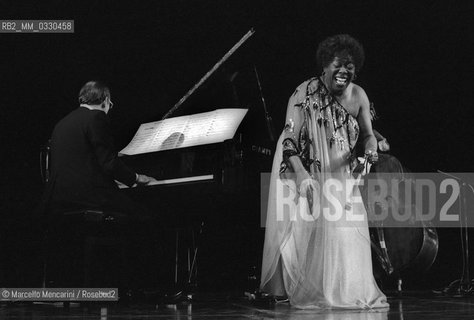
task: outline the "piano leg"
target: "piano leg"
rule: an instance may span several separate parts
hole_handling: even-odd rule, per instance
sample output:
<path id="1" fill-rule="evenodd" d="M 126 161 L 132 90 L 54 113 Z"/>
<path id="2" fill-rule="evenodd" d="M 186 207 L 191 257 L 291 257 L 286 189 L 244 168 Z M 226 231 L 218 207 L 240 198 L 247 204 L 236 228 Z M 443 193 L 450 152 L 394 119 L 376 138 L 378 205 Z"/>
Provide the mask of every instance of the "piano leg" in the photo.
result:
<path id="1" fill-rule="evenodd" d="M 165 296 L 166 300 L 169 302 L 174 302 L 192 300 L 193 295 L 197 285 L 197 262 L 199 246 L 199 240 L 203 232 L 204 222 L 201 222 L 197 235 L 193 227 L 174 228 L 175 238 L 175 252 L 174 275 L 174 289 Z M 182 260 L 186 260 L 185 270 L 183 270 Z"/>

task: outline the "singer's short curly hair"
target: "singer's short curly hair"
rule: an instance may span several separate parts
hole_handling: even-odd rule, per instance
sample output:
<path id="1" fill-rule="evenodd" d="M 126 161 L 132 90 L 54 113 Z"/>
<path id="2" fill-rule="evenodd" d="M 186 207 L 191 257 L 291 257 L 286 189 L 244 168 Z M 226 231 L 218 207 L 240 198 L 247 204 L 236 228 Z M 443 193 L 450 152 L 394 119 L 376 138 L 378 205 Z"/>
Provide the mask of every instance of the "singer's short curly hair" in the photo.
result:
<path id="1" fill-rule="evenodd" d="M 78 99 L 80 104 L 99 105 L 103 103 L 108 96 L 110 99 L 110 91 L 108 87 L 103 83 L 99 81 L 89 81 L 82 87 L 79 93 Z"/>
<path id="2" fill-rule="evenodd" d="M 364 51 L 363 47 L 360 42 L 351 36 L 347 34 L 339 34 L 327 38 L 320 43 L 317 48 L 316 57 L 319 70 L 321 70 L 330 64 L 336 56 L 347 55 L 347 54 L 351 56 L 355 65 L 356 71 L 360 71 L 364 63 L 365 57 Z"/>

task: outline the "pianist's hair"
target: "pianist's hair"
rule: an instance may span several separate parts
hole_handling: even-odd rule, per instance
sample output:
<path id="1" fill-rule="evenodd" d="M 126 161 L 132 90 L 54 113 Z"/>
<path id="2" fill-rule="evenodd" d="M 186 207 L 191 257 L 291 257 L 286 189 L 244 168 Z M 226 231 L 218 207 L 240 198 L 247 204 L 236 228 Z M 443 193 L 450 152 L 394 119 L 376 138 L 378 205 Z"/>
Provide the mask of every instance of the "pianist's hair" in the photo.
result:
<path id="1" fill-rule="evenodd" d="M 365 57 L 364 51 L 363 47 L 360 42 L 351 36 L 347 34 L 340 34 L 333 36 L 329 37 L 322 41 L 318 46 L 316 55 L 319 71 L 330 64 L 336 56 L 350 55 L 353 60 L 357 72 L 360 71 L 364 63 Z"/>
<path id="2" fill-rule="evenodd" d="M 110 91 L 108 87 L 103 83 L 99 81 L 89 81 L 80 90 L 78 99 L 80 104 L 99 105 L 104 102 L 107 96 L 110 98 Z"/>

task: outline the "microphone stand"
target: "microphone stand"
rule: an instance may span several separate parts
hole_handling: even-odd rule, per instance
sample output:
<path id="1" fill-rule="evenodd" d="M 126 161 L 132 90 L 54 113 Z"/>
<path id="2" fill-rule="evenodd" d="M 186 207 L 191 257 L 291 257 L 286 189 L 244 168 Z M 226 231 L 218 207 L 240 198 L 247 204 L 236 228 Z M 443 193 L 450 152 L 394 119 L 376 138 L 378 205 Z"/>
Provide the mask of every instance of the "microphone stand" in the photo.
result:
<path id="1" fill-rule="evenodd" d="M 268 106 L 266 104 L 261 84 L 259 75 L 256 67 L 254 64 L 254 70 L 256 78 L 262 103 L 263 108 L 264 110 L 267 129 L 270 140 L 270 141 L 275 142 L 275 132 L 272 118 L 270 114 Z"/>
<path id="2" fill-rule="evenodd" d="M 461 278 L 453 281 L 445 288 L 438 291 L 433 291 L 436 293 L 440 293 L 457 297 L 464 297 L 472 294 L 474 288 L 471 282 L 469 272 L 470 267 L 469 258 L 469 240 L 467 206 L 466 196 L 468 187 L 472 191 L 474 190 L 473 186 L 465 182 L 460 178 L 450 174 L 438 170 L 439 173 L 450 177 L 456 180 L 460 183 L 460 230 L 462 253 L 462 273 Z"/>

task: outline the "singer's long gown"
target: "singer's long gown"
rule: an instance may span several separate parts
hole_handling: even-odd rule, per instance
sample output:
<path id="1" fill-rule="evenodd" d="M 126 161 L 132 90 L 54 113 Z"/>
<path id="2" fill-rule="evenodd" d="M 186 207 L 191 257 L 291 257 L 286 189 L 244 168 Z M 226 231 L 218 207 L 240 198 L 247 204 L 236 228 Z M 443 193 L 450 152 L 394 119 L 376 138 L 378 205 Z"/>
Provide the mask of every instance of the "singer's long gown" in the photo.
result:
<path id="1" fill-rule="evenodd" d="M 322 214 L 320 209 L 328 205 L 328 200 L 321 196 L 321 189 L 315 191 L 311 199 L 302 198 L 295 189 L 294 177 L 290 173 L 291 169 L 283 159 L 283 150 L 288 147 L 288 139 L 292 140 L 305 166 L 321 184 L 331 178 L 341 182 L 350 177 L 354 162 L 353 151 L 359 133 L 358 122 L 334 98 L 319 79 L 314 78 L 301 84 L 290 98 L 285 129 L 278 142 L 272 170 L 266 225 L 266 232 L 262 266 L 261 289 L 265 292 L 278 296 L 287 296 L 292 305 L 301 308 L 369 308 L 388 307 L 385 296 L 378 287 L 373 277 L 369 233 L 364 205 L 357 201 L 358 190 L 351 196 L 347 197 L 342 192 L 332 191 L 342 206 L 339 211 L 345 216 L 351 207 L 353 214 L 365 217 L 363 221 L 350 223 L 345 219 L 330 221 L 326 219 L 308 219 L 309 215 Z M 282 195 L 295 194 L 294 206 L 289 205 L 287 196 L 282 210 Z M 316 208 L 311 212 L 307 211 L 310 205 L 320 204 L 320 208 Z"/>

